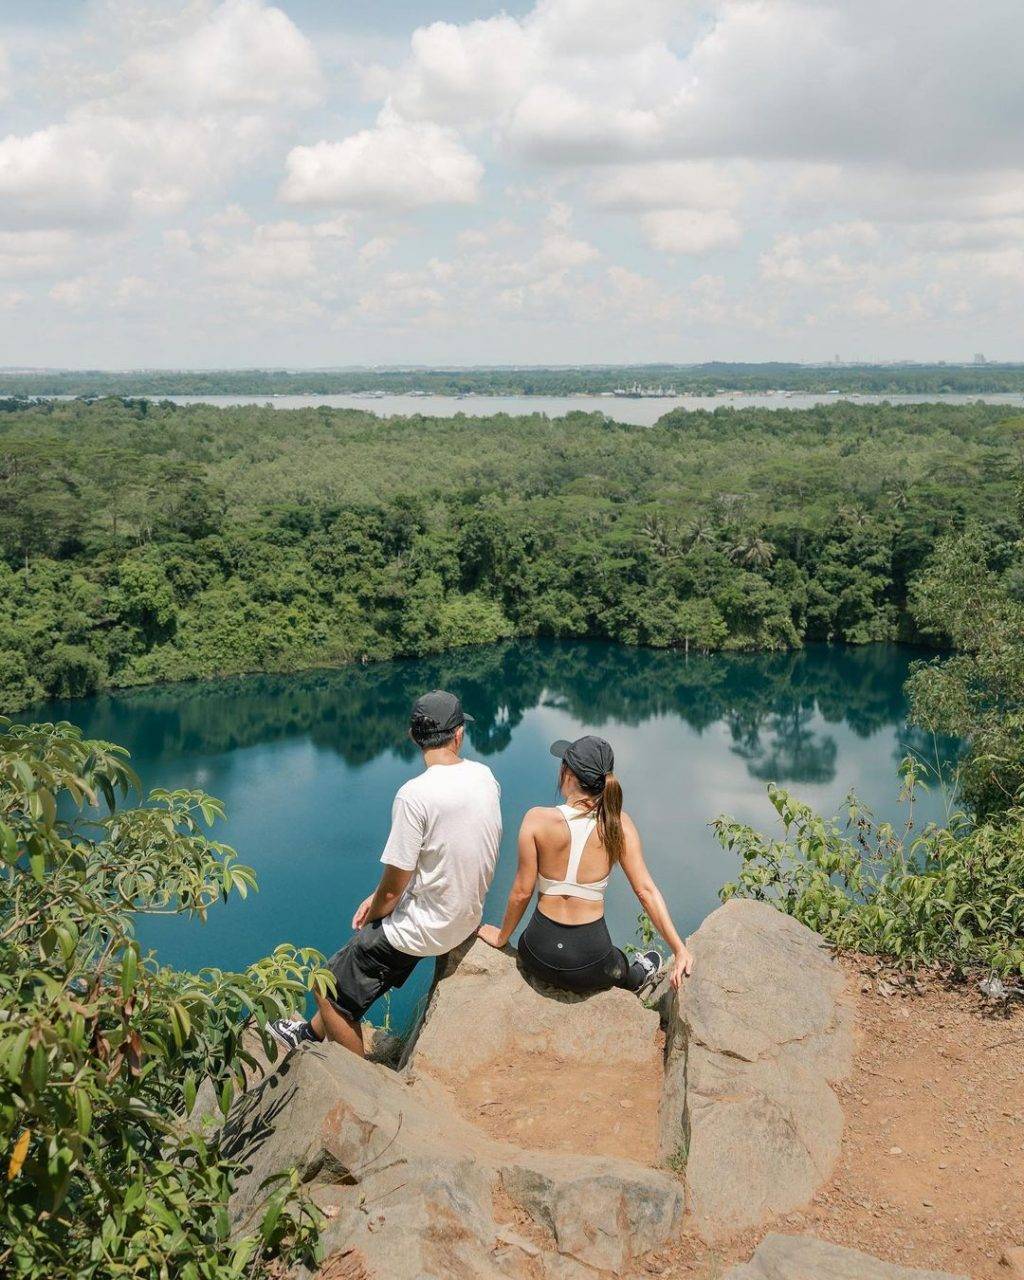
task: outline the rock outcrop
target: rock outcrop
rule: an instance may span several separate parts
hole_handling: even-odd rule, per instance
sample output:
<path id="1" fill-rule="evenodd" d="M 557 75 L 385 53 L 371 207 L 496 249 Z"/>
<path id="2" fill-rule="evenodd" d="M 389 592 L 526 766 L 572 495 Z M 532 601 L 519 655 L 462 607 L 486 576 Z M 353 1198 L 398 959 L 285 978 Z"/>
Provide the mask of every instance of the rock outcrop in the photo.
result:
<path id="1" fill-rule="evenodd" d="M 624 1158 L 528 1150 L 491 1138 L 456 1113 L 450 1094 L 423 1069 L 442 1042 L 450 1044 L 453 1058 L 472 1057 L 479 1033 L 449 1042 L 445 1028 L 448 997 L 435 991 L 432 1013 L 410 1056 L 412 1067 L 400 1074 L 331 1046 L 304 1045 L 235 1104 L 225 1128 L 225 1150 L 245 1169 L 231 1203 L 233 1219 L 240 1226 L 258 1210 L 263 1179 L 277 1170 L 294 1166 L 332 1214 L 324 1233 L 327 1250 L 346 1248 L 376 1280 L 422 1280 L 426 1277 L 537 1277 L 541 1280 L 580 1280 L 625 1269 L 633 1258 L 672 1241 L 681 1229 L 683 1190 L 677 1177 Z M 484 968 L 500 986 L 503 968 L 515 970 L 514 961 L 480 947 L 480 960 L 463 954 L 464 979 Z M 502 1221 L 503 1212 L 522 1213 L 538 1239 L 526 1239 Z M 608 995 L 600 996 L 587 1016 L 596 1028 Z M 648 1036 L 657 1030 L 657 1018 L 646 1011 L 641 1025 Z M 534 1030 L 545 1035 L 547 1008 Z"/>
<path id="2" fill-rule="evenodd" d="M 520 974 L 514 955 L 474 942 L 441 959 L 426 1010 L 403 1052 L 398 1069 L 355 1057 L 336 1046 L 304 1044 L 237 1100 L 224 1127 L 225 1152 L 243 1167 L 230 1210 L 239 1229 L 252 1220 L 265 1194 L 261 1184 L 273 1172 L 294 1166 L 328 1214 L 324 1242 L 339 1275 L 384 1280 L 476 1279 L 581 1280 L 632 1272 L 634 1260 L 679 1238 L 687 1198 L 695 1227 L 710 1239 L 807 1203 L 830 1171 L 839 1147 L 843 1120 L 831 1085 L 850 1070 L 851 1040 L 840 973 L 814 933 L 764 905 L 735 901 L 711 915 L 691 942 L 698 964 L 680 998 L 666 997 L 660 1015 L 622 990 L 581 998 L 532 984 Z M 519 1131 L 490 1123 L 465 1102 L 482 1081 L 501 1106 L 519 1076 L 532 1070 L 525 1092 L 530 1109 L 550 1108 L 552 1077 L 579 1071 L 584 1090 L 603 1072 L 611 1093 L 584 1095 L 581 1116 L 602 1126 L 583 1139 L 572 1116 L 558 1116 L 569 1147 L 548 1141 L 555 1120 L 533 1133 L 536 1151 Z M 773 1251 L 808 1247 L 767 1244 L 734 1280 L 797 1280 L 803 1271 L 779 1272 Z M 625 1115 L 646 1136 L 660 1123 L 662 1167 L 651 1144 L 644 1159 L 626 1158 L 641 1149 L 615 1138 Z M 640 1124 L 640 1078 L 650 1081 L 648 1118 Z M 667 1034 L 662 1082 L 659 1030 L 663 1022 Z"/>
<path id="3" fill-rule="evenodd" d="M 749 1263 L 734 1267 L 727 1273 L 725 1280 L 970 1280 L 966 1276 L 909 1268 L 881 1261 L 863 1253 L 809 1237 L 786 1236 L 771 1234 L 762 1241 Z"/>
<path id="4" fill-rule="evenodd" d="M 687 1206 L 697 1230 L 708 1239 L 726 1235 L 806 1204 L 831 1173 L 840 1149 L 844 1117 L 832 1086 L 849 1075 L 852 1063 L 852 1018 L 845 1003 L 843 975 L 817 934 L 765 904 L 734 899 L 708 917 L 689 944 L 697 959 L 692 977 L 677 997 L 667 1000 L 666 1075 L 661 1114 L 661 1145 L 664 1158 L 686 1168 Z"/>
<path id="5" fill-rule="evenodd" d="M 516 1051 L 555 1055 L 573 1062 L 619 1067 L 626 1073 L 649 1060 L 659 1023 L 658 1014 L 641 1004 L 630 992 L 617 989 L 584 998 L 537 983 L 520 972 L 511 948 L 499 951 L 475 940 L 438 959 L 435 980 L 424 1015 L 406 1051 L 402 1064 L 424 1068 L 437 1078 L 457 1084 L 489 1062 Z"/>

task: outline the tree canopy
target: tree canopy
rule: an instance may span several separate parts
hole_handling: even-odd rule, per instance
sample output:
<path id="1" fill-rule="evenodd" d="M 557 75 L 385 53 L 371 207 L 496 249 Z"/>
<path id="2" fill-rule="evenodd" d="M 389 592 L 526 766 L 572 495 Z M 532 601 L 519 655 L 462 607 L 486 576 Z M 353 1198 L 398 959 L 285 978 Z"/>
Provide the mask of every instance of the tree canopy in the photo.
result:
<path id="1" fill-rule="evenodd" d="M 800 411 L 670 412 L 653 429 L 618 424 L 599 414 L 384 419 L 351 410 L 188 407 L 110 399 L 9 406 L 0 416 L 0 706 L 12 710 L 45 695 L 74 696 L 109 687 L 255 671 L 291 671 L 394 656 L 424 655 L 515 636 L 591 637 L 692 651 L 786 649 L 812 638 L 854 643 L 921 636 L 907 607 L 911 583 L 942 537 L 974 521 L 996 549 L 1017 537 L 1013 501 L 1024 417 L 998 405 L 831 405 Z"/>

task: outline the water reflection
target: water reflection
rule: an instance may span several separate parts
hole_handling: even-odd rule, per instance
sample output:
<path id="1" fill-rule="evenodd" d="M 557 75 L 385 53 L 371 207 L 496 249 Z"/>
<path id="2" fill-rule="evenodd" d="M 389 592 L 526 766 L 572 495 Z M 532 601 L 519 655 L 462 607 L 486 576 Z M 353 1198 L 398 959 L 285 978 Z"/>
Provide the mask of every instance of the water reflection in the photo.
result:
<path id="1" fill-rule="evenodd" d="M 462 650 L 432 658 L 283 676 L 267 675 L 165 686 L 37 707 L 31 715 L 82 720 L 85 711 L 92 736 L 134 743 L 138 766 L 200 753 L 208 759 L 256 745 L 301 738 L 337 753 L 348 766 L 358 767 L 389 751 L 411 762 L 417 755 L 405 732 L 408 707 L 415 694 L 433 686 L 455 688 L 476 717 L 470 738 L 477 754 L 489 758 L 505 752 L 525 714 L 538 706 L 560 711 L 598 730 L 612 724 L 638 726 L 655 717 L 673 716 L 698 733 L 722 721 L 727 726 L 734 752 L 754 779 L 793 783 L 826 783 L 835 777 L 837 749 L 834 737 L 820 726 L 844 724 L 860 738 L 903 722 L 906 707 L 902 688 L 914 651 L 886 644 L 847 649 L 818 645 L 789 653 L 686 658 L 678 652 L 639 650 L 601 643 L 540 641 Z M 940 754 L 948 765 L 954 753 L 953 743 L 939 743 Z M 933 755 L 937 744 L 919 739 L 916 748 Z"/>

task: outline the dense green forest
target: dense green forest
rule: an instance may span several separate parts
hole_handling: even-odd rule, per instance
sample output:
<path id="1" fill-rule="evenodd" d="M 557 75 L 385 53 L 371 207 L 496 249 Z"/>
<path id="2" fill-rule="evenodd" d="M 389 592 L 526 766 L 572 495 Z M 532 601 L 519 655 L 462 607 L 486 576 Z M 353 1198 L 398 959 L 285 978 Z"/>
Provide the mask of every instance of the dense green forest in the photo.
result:
<path id="1" fill-rule="evenodd" d="M 1024 391 L 1024 364 L 973 364 L 811 365 L 777 362 L 756 364 L 713 362 L 695 365 L 667 364 L 546 367 L 401 367 L 301 370 L 287 369 L 106 371 L 102 370 L 48 370 L 0 371 L 0 394 L 15 396 L 146 396 L 236 394 L 314 394 L 417 391 L 431 394 L 554 395 L 601 393 L 634 386 L 673 388 L 679 393 L 710 394 L 723 389 L 752 392 L 772 390 L 882 394 L 976 394 Z"/>
<path id="2" fill-rule="evenodd" d="M 74 697 L 100 688 L 255 671 L 286 671 L 443 650 L 517 636 L 596 637 L 659 648 L 780 650 L 814 639 L 851 642 L 920 637 L 907 606 L 912 584 L 941 537 L 970 523 L 997 569 L 1019 537 L 1014 497 L 1024 418 L 1003 406 L 859 406 L 841 402 L 805 411 L 671 412 L 654 429 L 619 425 L 600 415 L 380 419 L 358 411 L 191 407 L 108 399 L 98 402 L 7 403 L 0 429 L 0 708 L 15 709 L 45 694 Z"/>
<path id="3" fill-rule="evenodd" d="M 956 801 L 964 807 L 951 813 L 944 824 L 922 826 L 915 820 L 914 799 L 920 787 L 936 781 L 914 746 L 901 765 L 901 795 L 907 806 L 905 824 L 879 823 L 854 795 L 839 818 L 819 815 L 773 780 L 767 790 L 784 828 L 782 840 L 722 816 L 713 824 L 723 845 L 742 859 L 739 874 L 722 892 L 768 901 L 797 917 L 840 948 L 876 955 L 903 968 L 922 964 L 954 978 L 988 970 L 992 979 L 981 988 L 1000 1014 L 1024 994 L 1024 591 L 1024 486 L 1015 502 L 1016 539 L 995 541 L 977 521 L 943 537 L 913 585 L 911 606 L 922 630 L 951 642 L 954 651 L 914 665 L 907 687 L 911 716 L 919 734 L 957 733 L 967 746 L 956 772 Z"/>

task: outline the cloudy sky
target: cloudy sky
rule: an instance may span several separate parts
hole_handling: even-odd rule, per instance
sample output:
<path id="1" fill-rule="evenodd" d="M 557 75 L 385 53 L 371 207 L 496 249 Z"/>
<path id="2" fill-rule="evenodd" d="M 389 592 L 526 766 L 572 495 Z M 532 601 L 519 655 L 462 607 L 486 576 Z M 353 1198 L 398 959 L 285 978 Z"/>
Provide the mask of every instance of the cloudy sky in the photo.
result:
<path id="1" fill-rule="evenodd" d="M 0 19 L 0 365 L 160 366 L 657 361 L 765 359 L 1024 358 L 1024 4 L 1009 0 L 541 0 L 502 7 L 471 0 L 4 0 Z"/>

